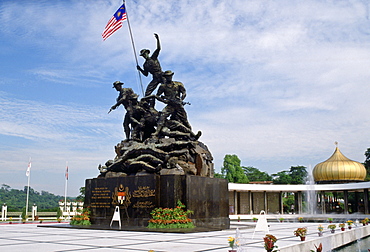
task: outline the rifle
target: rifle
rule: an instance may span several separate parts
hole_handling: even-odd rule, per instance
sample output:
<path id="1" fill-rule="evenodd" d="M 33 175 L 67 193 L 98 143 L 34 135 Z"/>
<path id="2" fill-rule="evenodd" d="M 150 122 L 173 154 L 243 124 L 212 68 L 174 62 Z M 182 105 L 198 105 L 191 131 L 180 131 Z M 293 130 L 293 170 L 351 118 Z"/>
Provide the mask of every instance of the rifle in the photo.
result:
<path id="1" fill-rule="evenodd" d="M 116 105 L 112 106 L 108 112 L 108 114 L 112 111 L 118 107 L 116 106 L 118 106 L 120 105 L 117 105 L 118 103 Z"/>
<path id="2" fill-rule="evenodd" d="M 146 96 L 142 98 L 142 100 L 151 99 L 149 98 L 154 98 L 166 104 L 172 103 L 179 104 L 181 103 L 183 105 L 191 105 L 191 103 L 189 102 L 185 102 L 180 100 L 174 99 L 169 99 L 168 97 L 161 95 L 163 96 L 152 95 L 148 95 L 150 96 Z"/>
<path id="3" fill-rule="evenodd" d="M 180 104 L 184 106 L 185 105 L 191 105 L 191 103 L 189 102 L 185 102 L 179 99 L 169 99 L 168 97 L 162 96 L 161 98 L 166 101 L 164 102 L 167 104 Z"/>

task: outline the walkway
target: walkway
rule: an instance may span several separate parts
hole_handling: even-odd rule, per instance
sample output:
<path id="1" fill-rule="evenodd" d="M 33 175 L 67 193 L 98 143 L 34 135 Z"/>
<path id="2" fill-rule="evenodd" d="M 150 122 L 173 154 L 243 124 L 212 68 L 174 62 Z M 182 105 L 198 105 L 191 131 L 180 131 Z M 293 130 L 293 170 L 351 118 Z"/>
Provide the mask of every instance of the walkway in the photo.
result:
<path id="1" fill-rule="evenodd" d="M 115 251 L 128 251 L 147 252 L 151 250 L 158 252 L 204 252 L 208 251 L 213 252 L 227 252 L 229 248 L 227 240 L 229 236 L 235 236 L 237 225 L 239 228 L 240 232 L 246 241 L 245 251 L 250 252 L 264 252 L 262 237 L 265 235 L 261 232 L 257 232 L 252 240 L 254 228 L 253 223 L 232 221 L 232 229 L 221 231 L 179 234 L 179 233 L 139 232 L 124 231 L 102 230 L 73 229 L 65 228 L 51 228 L 41 227 L 49 224 L 0 224 L 0 251 L 5 252 L 22 252 L 26 251 L 31 252 L 70 251 L 98 252 Z M 323 243 L 325 251 L 329 250 L 330 242 L 335 235 L 342 235 L 346 232 L 357 232 L 370 231 L 370 226 L 363 227 L 359 226 L 349 231 L 340 231 L 337 227 L 336 234 L 330 234 L 326 228 L 328 223 L 323 223 L 326 240 L 318 240 L 317 229 L 318 223 L 283 223 L 273 222 L 269 224 L 270 233 L 274 235 L 279 239 L 277 244 L 282 251 L 290 251 L 288 246 L 305 244 L 309 245 L 312 250 L 314 248 L 313 244 Z M 298 227 L 304 226 L 308 227 L 308 234 L 306 242 L 301 242 L 298 237 L 293 236 L 293 231 Z M 307 251 L 296 248 L 291 251 Z M 64 225 L 56 223 L 55 225 Z"/>

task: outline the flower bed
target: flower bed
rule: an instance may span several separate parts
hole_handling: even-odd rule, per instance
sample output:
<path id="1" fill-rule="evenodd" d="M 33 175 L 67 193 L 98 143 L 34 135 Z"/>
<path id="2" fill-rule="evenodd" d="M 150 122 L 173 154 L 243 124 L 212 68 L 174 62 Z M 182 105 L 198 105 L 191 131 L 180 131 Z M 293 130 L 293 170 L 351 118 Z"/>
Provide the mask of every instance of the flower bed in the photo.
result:
<path id="1" fill-rule="evenodd" d="M 78 212 L 79 213 L 72 217 L 72 219 L 70 223 L 72 225 L 91 225 L 90 218 L 90 210 L 88 208 L 84 208 L 82 211 L 78 210 L 77 210 Z"/>
<path id="2" fill-rule="evenodd" d="M 152 217 L 153 218 L 149 220 L 148 228 L 193 228 L 195 227 L 191 219 L 188 218 L 188 214 L 190 214 L 194 212 L 190 210 L 184 210 L 185 206 L 179 200 L 177 203 L 177 207 L 175 208 L 156 208 L 150 213 Z"/>

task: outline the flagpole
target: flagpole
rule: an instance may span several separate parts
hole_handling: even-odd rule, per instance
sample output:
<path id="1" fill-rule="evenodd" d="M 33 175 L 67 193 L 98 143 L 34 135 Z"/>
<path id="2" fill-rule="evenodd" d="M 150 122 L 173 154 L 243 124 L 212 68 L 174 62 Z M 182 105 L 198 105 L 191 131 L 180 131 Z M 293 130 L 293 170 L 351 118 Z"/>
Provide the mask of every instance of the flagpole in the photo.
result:
<path id="1" fill-rule="evenodd" d="M 67 211 L 67 201 L 66 203 L 67 197 L 67 183 L 68 181 L 67 176 L 67 172 L 65 175 L 66 180 L 65 183 L 65 196 L 64 207 L 66 213 Z M 68 161 L 66 161 L 66 169 L 68 169 Z"/>
<path id="2" fill-rule="evenodd" d="M 27 192 L 26 203 L 26 207 L 25 216 L 29 215 L 28 214 L 28 208 L 29 194 L 30 180 L 30 176 L 31 160 L 31 156 L 29 159 L 29 162 L 26 175 L 27 175 L 28 179 Z"/>
<path id="3" fill-rule="evenodd" d="M 125 6 L 126 10 L 126 17 L 129 31 L 132 45 L 135 58 L 136 61 L 136 65 L 138 65 L 138 60 L 136 51 L 134 41 L 133 36 L 129 19 L 127 10 L 126 5 Z M 141 75 L 139 70 L 137 70 L 138 72 L 142 94 L 144 97 L 144 91 L 142 82 Z M 125 3 L 125 0 L 123 0 L 123 4 L 125 4 Z"/>

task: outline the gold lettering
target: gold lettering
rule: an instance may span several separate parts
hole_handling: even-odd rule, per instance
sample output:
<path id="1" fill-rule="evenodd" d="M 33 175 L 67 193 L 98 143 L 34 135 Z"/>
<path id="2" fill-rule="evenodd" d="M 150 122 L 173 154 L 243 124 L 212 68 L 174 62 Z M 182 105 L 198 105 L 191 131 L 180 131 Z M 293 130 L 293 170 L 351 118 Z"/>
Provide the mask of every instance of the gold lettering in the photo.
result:
<path id="1" fill-rule="evenodd" d="M 111 207 L 111 203 L 109 202 L 111 198 L 110 193 L 111 195 L 111 191 L 107 188 L 109 187 L 97 187 L 91 190 L 92 193 L 91 198 L 93 202 L 91 202 L 91 207 L 94 208 L 109 208 Z"/>
<path id="2" fill-rule="evenodd" d="M 133 208 L 153 208 L 154 206 L 153 202 L 149 201 L 140 201 L 136 202 L 133 206 Z"/>
<path id="3" fill-rule="evenodd" d="M 150 189 L 149 186 L 139 186 L 138 189 L 133 192 L 133 197 L 151 197 L 155 196 L 155 189 Z"/>

